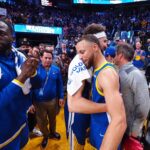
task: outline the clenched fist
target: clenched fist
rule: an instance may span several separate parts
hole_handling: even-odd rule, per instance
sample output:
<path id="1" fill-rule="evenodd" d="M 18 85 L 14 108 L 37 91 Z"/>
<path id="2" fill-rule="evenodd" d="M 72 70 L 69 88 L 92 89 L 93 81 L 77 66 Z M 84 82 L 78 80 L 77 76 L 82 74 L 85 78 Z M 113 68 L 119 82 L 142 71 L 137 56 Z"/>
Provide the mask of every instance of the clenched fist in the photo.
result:
<path id="1" fill-rule="evenodd" d="M 27 78 L 29 78 L 35 74 L 39 61 L 38 59 L 31 57 L 27 58 L 27 59 L 22 65 L 21 70 L 21 74 L 17 77 L 17 81 L 18 80 L 23 83 L 25 82 Z"/>

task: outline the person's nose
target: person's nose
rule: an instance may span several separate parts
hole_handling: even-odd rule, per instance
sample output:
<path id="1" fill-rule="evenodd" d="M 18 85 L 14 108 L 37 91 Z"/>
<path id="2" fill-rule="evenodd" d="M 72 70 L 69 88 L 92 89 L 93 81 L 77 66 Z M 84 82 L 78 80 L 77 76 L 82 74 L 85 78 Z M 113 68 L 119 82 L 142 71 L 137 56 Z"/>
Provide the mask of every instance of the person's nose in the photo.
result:
<path id="1" fill-rule="evenodd" d="M 79 57 L 82 61 L 83 57 L 82 54 L 79 54 Z"/>

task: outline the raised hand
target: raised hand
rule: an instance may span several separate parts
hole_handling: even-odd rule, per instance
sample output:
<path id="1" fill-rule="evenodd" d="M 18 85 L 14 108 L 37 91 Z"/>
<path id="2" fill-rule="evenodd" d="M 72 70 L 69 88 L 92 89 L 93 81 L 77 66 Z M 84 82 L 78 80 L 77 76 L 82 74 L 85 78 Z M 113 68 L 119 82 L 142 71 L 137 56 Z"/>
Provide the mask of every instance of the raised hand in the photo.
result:
<path id="1" fill-rule="evenodd" d="M 39 61 L 38 59 L 31 57 L 27 58 L 27 59 L 22 65 L 21 70 L 21 74 L 17 77 L 17 81 L 18 80 L 23 83 L 25 82 L 27 78 L 29 78 L 35 74 Z"/>

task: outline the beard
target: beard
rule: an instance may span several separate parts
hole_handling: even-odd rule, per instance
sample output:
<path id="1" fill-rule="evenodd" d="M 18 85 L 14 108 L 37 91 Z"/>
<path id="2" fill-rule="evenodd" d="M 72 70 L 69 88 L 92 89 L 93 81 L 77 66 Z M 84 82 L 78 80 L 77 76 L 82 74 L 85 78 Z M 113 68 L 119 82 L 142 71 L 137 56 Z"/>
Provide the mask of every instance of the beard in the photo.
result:
<path id="1" fill-rule="evenodd" d="M 1 37 L 0 35 L 0 54 L 4 55 L 8 54 L 11 50 L 12 42 L 12 38 L 8 37 L 10 36 L 5 36 Z"/>
<path id="2" fill-rule="evenodd" d="M 85 65 L 87 69 L 91 68 L 91 65 L 88 63 L 86 64 Z"/>
<path id="3" fill-rule="evenodd" d="M 90 69 L 92 66 L 92 62 L 90 61 L 88 61 L 83 64 L 85 65 L 87 69 Z"/>

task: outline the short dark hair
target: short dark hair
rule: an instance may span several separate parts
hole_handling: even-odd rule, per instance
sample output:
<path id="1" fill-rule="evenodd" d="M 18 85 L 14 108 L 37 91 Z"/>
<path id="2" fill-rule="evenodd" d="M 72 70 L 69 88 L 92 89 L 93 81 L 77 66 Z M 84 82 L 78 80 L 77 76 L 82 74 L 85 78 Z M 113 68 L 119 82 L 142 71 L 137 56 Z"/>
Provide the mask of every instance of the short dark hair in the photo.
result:
<path id="1" fill-rule="evenodd" d="M 43 43 L 40 43 L 39 46 L 45 46 L 43 47 L 47 46 Z"/>
<path id="2" fill-rule="evenodd" d="M 88 25 L 85 29 L 84 28 L 83 35 L 91 34 L 95 34 L 99 32 L 106 31 L 106 27 L 101 24 L 91 23 L 93 24 Z"/>
<path id="3" fill-rule="evenodd" d="M 125 59 L 129 61 L 132 61 L 134 57 L 134 50 L 133 46 L 127 43 L 124 42 L 119 44 L 118 45 L 116 49 L 116 53 L 119 54 L 123 54 Z"/>
<path id="4" fill-rule="evenodd" d="M 98 38 L 97 39 L 94 35 L 90 34 L 86 34 L 88 35 L 83 35 L 78 41 L 77 43 L 83 41 L 83 40 L 93 43 L 97 44 L 99 48 L 101 48 L 100 45 Z"/>
<path id="5" fill-rule="evenodd" d="M 45 55 L 43 54 L 46 53 L 50 53 L 52 56 L 53 59 L 53 55 L 51 51 L 47 50 L 43 50 L 42 52 L 41 50 L 41 56 Z"/>

